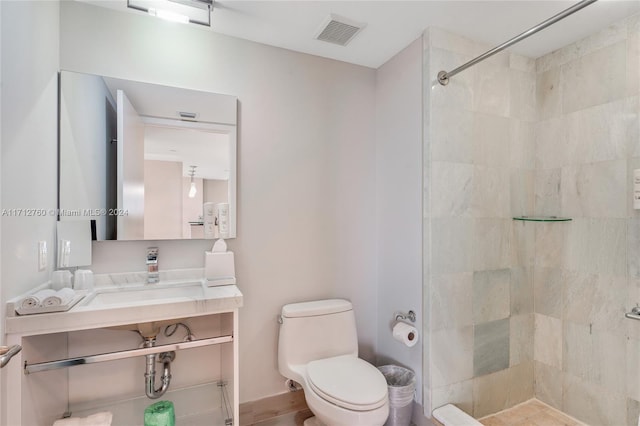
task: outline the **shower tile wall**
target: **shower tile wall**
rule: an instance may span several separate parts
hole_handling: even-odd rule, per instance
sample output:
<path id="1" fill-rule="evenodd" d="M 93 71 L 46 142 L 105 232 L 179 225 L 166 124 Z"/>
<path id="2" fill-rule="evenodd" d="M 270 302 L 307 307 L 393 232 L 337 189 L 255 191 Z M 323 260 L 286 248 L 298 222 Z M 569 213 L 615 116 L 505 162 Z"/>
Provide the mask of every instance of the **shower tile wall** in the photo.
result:
<path id="1" fill-rule="evenodd" d="M 536 91 L 539 119 L 536 125 L 535 158 L 535 212 L 573 217 L 572 223 L 525 224 L 535 230 L 534 303 L 535 315 L 534 364 L 536 397 L 591 425 L 637 425 L 640 408 L 640 322 L 624 319 L 624 313 L 640 302 L 640 212 L 632 209 L 632 170 L 640 167 L 639 111 L 640 53 L 640 15 L 635 15 L 585 39 L 538 59 L 536 63 L 537 82 Z"/>
<path id="2" fill-rule="evenodd" d="M 503 52 L 453 78 L 447 87 L 425 85 L 425 241 L 425 303 L 429 312 L 425 351 L 430 373 L 425 379 L 426 407 L 435 407 L 452 402 L 474 416 L 480 417 L 509 407 L 533 397 L 534 318 L 533 309 L 533 274 L 534 228 L 512 222 L 512 215 L 533 214 L 535 175 L 536 68 L 534 60 Z M 425 81 L 432 83 L 440 70 L 450 70 L 490 48 L 432 27 L 425 33 Z"/>
<path id="3" fill-rule="evenodd" d="M 477 418 L 504 409 L 534 396 L 591 425 L 637 425 L 640 408 L 640 321 L 624 319 L 624 313 L 640 302 L 640 211 L 632 210 L 632 171 L 640 166 L 640 17 L 636 14 L 602 31 L 534 61 L 504 52 L 452 78 L 447 88 L 434 83 L 437 72 L 454 68 L 490 48 L 435 28 L 425 32 L 425 304 L 430 312 L 425 321 L 426 408 L 454 403 Z M 511 221 L 512 215 L 569 215 L 573 222 L 543 223 Z"/>

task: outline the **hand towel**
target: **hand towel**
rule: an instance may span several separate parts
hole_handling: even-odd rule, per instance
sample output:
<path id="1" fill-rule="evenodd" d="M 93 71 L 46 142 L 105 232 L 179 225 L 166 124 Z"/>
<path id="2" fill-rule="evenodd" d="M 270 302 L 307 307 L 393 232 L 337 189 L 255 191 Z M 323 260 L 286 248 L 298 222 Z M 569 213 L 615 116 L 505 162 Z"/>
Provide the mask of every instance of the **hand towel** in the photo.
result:
<path id="1" fill-rule="evenodd" d="M 64 288 L 57 291 L 53 294 L 47 297 L 42 301 L 42 305 L 47 307 L 64 305 L 70 302 L 75 296 L 75 291 L 70 288 Z"/>
<path id="2" fill-rule="evenodd" d="M 55 295 L 56 291 L 51 289 L 43 289 L 30 296 L 25 297 L 20 303 L 22 308 L 34 308 L 42 306 L 45 299 L 51 296 Z"/>
<path id="3" fill-rule="evenodd" d="M 101 412 L 82 418 L 69 418 L 57 420 L 52 426 L 110 426 L 112 421 L 113 416 L 111 412 Z"/>

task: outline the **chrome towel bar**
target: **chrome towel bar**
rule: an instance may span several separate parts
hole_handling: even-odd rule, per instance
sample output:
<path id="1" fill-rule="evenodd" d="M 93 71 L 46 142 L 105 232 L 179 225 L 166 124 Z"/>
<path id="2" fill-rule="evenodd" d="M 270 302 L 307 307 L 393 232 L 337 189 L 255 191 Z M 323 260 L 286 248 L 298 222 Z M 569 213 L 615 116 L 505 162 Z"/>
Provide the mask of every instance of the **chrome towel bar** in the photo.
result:
<path id="1" fill-rule="evenodd" d="M 598 0 L 583 0 L 539 24 L 505 42 L 460 66 L 448 72 L 444 70 L 439 72 L 437 76 L 438 82 L 442 85 L 447 85 L 451 77 L 478 63 L 519 42 L 557 22 L 569 16 L 587 6 Z"/>
<path id="2" fill-rule="evenodd" d="M 19 345 L 14 345 L 10 347 L 0 346 L 0 368 L 4 367 L 8 363 L 12 357 L 21 351 L 22 347 Z"/>
<path id="3" fill-rule="evenodd" d="M 627 318 L 636 320 L 640 320 L 640 306 L 635 306 L 637 307 L 632 308 L 631 312 L 627 313 L 625 313 L 625 317 Z"/>
<path id="4" fill-rule="evenodd" d="M 53 361 L 29 364 L 26 360 L 24 367 L 24 373 L 26 374 L 87 364 L 123 359 L 140 356 L 156 354 L 160 353 L 226 343 L 233 341 L 233 335 L 226 335 L 217 337 L 176 343 L 136 349 L 71 358 Z"/>

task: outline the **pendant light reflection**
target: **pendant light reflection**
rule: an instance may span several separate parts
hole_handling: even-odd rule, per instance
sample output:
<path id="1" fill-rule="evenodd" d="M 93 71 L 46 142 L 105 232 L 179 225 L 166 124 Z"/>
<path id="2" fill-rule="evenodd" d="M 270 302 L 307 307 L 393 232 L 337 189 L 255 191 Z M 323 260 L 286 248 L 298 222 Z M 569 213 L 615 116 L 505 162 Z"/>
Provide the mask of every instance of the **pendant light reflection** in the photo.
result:
<path id="1" fill-rule="evenodd" d="M 190 183 L 190 188 L 188 193 L 188 197 L 190 198 L 194 198 L 197 192 L 197 190 L 195 182 L 194 183 L 195 170 L 197 166 L 196 166 L 191 165 L 189 173 L 191 178 Z"/>

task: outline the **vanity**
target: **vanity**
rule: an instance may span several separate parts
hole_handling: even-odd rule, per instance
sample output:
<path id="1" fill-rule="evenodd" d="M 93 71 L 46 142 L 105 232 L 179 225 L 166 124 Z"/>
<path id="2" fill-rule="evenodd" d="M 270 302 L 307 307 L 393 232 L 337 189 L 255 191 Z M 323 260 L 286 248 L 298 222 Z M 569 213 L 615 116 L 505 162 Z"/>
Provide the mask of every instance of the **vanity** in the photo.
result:
<path id="1" fill-rule="evenodd" d="M 112 426 L 144 425 L 145 408 L 163 399 L 173 403 L 177 425 L 237 425 L 239 421 L 238 312 L 244 297 L 236 285 L 208 286 L 204 268 L 169 270 L 158 270 L 158 251 L 155 247 L 154 274 L 121 272 L 94 275 L 94 287 L 76 289 L 78 296 L 57 312 L 25 312 L 20 303 L 27 293 L 8 301 L 5 318 L 6 346 L 20 345 L 23 349 L 5 366 L 7 383 L 7 421 L 9 425 L 49 426 L 62 417 L 84 417 L 106 411 L 113 413 Z M 55 254 L 57 269 L 93 267 L 92 249 L 108 240 L 149 242 L 162 250 L 162 240 L 184 240 L 179 244 L 204 246 L 186 241 L 236 238 L 236 201 L 237 97 L 228 95 L 61 70 L 59 77 L 59 101 L 58 200 Z M 29 295 L 52 285 L 47 283 L 28 291 Z"/>
<path id="2" fill-rule="evenodd" d="M 18 297 L 7 304 L 6 328 L 8 345 L 21 345 L 23 349 L 7 365 L 7 380 L 13 385 L 8 389 L 7 420 L 10 425 L 49 425 L 66 415 L 81 417 L 104 411 L 113 412 L 113 425 L 144 425 L 144 408 L 160 400 L 173 401 L 177 425 L 237 425 L 239 417 L 238 360 L 238 311 L 243 303 L 243 295 L 236 285 L 208 287 L 200 269 L 160 272 L 160 283 L 145 283 L 146 273 L 96 275 L 95 290 L 80 292 L 84 297 L 66 312 L 20 315 L 14 312 Z M 175 352 L 175 358 L 171 363 L 171 382 L 165 394 L 154 400 L 145 397 L 145 356 L 151 353 Z M 144 346 L 144 336 L 154 336 L 154 347 Z M 155 383 L 160 383 L 161 363 Z"/>

